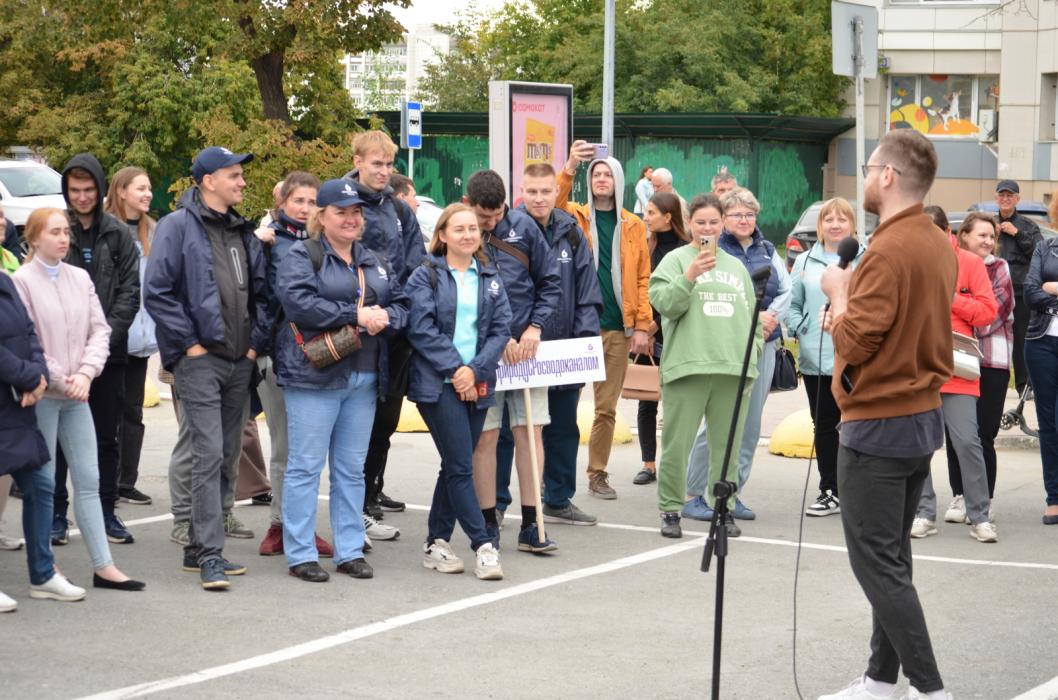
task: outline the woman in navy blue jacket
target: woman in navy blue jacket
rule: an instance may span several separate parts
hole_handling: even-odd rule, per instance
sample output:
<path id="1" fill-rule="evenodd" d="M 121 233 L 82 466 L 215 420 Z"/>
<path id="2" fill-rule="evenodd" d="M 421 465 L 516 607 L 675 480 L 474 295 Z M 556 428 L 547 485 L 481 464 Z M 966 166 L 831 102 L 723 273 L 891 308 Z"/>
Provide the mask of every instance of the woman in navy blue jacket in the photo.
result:
<path id="1" fill-rule="evenodd" d="M 1046 496 L 1046 508 L 1041 521 L 1046 525 L 1058 525 L 1058 239 L 1049 239 L 1037 243 L 1025 278 L 1024 300 L 1031 308 L 1031 317 L 1026 331 L 1025 358 L 1035 396 L 1037 416 L 1039 421 L 1039 438 Z M 1058 205 L 1052 205 L 1052 214 L 1058 214 Z"/>
<path id="2" fill-rule="evenodd" d="M 409 398 L 416 403 L 441 456 L 441 466 L 428 519 L 428 536 L 424 545 L 423 566 L 444 573 L 462 573 L 464 565 L 449 544 L 457 518 L 476 553 L 475 575 L 480 579 L 495 580 L 503 578 L 498 553 L 487 532 L 474 487 L 472 457 L 484 424 L 487 409 L 494 404 L 495 369 L 510 337 L 511 311 L 502 281 L 481 251 L 481 233 L 474 211 L 462 204 L 448 205 L 437 222 L 426 260 L 409 278 L 406 287 L 412 303 L 407 337 L 414 350 L 410 375 Z"/>
<path id="3" fill-rule="evenodd" d="M 51 460 L 43 436 L 37 427 L 34 405 L 42 396 L 47 385 L 47 368 L 43 352 L 33 325 L 11 279 L 0 271 L 0 455 L 0 475 L 10 473 L 23 494 L 22 519 L 31 584 L 34 591 L 59 586 L 66 588 L 74 599 L 84 598 L 85 591 L 70 584 L 55 570 L 50 541 L 54 484 L 53 473 L 40 467 Z M 17 602 L 0 592 L 0 612 L 14 611 Z"/>
<path id="4" fill-rule="evenodd" d="M 363 468 L 378 398 L 385 395 L 388 372 L 386 337 L 403 331 L 406 325 L 408 301 L 387 261 L 359 243 L 364 227 L 361 198 L 347 180 L 331 180 L 322 185 L 317 196 L 318 209 L 310 221 L 309 232 L 319 237 L 293 244 L 279 266 L 276 287 L 287 321 L 277 334 L 275 361 L 279 385 L 283 387 L 288 416 L 289 455 L 283 488 L 283 546 L 291 574 L 307 581 L 324 582 L 330 577 L 318 564 L 319 554 L 315 541 L 316 510 L 320 476 L 329 457 L 330 468 L 330 512 L 336 569 L 355 578 L 372 578 L 373 571 L 364 558 L 365 526 L 361 510 L 365 486 Z M 360 328 L 361 349 L 321 370 L 310 363 L 301 345 L 322 333 L 348 324 Z"/>

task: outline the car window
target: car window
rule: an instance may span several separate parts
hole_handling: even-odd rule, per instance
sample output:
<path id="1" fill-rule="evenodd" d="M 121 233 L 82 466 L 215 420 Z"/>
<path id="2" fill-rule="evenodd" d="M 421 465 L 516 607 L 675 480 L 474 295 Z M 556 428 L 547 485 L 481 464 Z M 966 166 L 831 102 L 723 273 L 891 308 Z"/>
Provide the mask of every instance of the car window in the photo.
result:
<path id="1" fill-rule="evenodd" d="M 822 208 L 813 206 L 804 211 L 796 226 L 798 228 L 809 228 L 813 230 L 817 230 L 817 225 L 819 214 Z"/>
<path id="2" fill-rule="evenodd" d="M 0 181 L 13 197 L 21 197 L 62 194 L 61 187 L 61 176 L 48 168 L 40 167 L 17 167 L 13 168 L 0 168 Z"/>

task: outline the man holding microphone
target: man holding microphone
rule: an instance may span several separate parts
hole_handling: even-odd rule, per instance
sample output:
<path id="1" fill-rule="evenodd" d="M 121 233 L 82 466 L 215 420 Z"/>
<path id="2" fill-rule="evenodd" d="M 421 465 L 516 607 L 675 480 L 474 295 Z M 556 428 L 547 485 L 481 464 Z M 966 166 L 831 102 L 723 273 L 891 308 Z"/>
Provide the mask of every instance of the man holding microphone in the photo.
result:
<path id="1" fill-rule="evenodd" d="M 923 202 L 937 171 L 937 152 L 925 137 L 911 129 L 887 132 L 864 167 L 864 208 L 880 216 L 880 224 L 856 270 L 828 267 L 820 283 L 831 303 L 823 324 L 833 337 L 835 352 L 833 392 L 842 414 L 838 463 L 838 484 L 842 499 L 842 520 L 851 568 L 872 606 L 873 622 L 870 659 L 865 674 L 837 694 L 821 696 L 820 700 L 881 700 L 898 697 L 896 686 L 901 665 L 912 686 L 908 698 L 949 699 L 937 667 L 919 598 L 912 581 L 910 530 L 933 453 L 943 444 L 944 430 L 939 389 L 953 374 L 953 357 L 950 313 L 957 275 L 956 259 L 948 239 L 923 212 Z"/>

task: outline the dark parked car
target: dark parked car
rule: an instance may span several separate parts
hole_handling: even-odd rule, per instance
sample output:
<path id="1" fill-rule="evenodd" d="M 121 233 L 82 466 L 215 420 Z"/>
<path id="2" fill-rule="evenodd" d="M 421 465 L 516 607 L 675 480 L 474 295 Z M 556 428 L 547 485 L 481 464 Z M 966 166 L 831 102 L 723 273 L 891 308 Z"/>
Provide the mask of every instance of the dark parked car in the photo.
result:
<path id="1" fill-rule="evenodd" d="M 1036 216 L 1030 211 L 1022 211 L 1019 204 L 1018 211 L 1037 221 L 1041 234 L 1046 240 L 1058 236 L 1058 230 L 1053 229 L 1047 219 L 1041 219 Z M 957 232 L 960 226 L 971 211 L 960 211 L 958 212 L 948 212 L 947 215 L 952 232 Z M 989 211 L 983 207 L 977 211 Z M 993 214 L 997 213 L 995 210 L 988 212 Z M 982 205 L 990 203 L 978 203 Z M 1033 202 L 1032 204 L 1040 204 Z"/>
<path id="2" fill-rule="evenodd" d="M 788 269 L 792 269 L 793 263 L 800 254 L 809 250 L 815 243 L 817 239 L 817 225 L 820 211 L 824 202 L 818 201 L 809 206 L 802 214 L 786 239 L 786 264 Z M 866 236 L 870 235 L 878 225 L 878 216 L 869 212 L 865 214 Z M 855 210 L 855 200 L 852 205 Z"/>

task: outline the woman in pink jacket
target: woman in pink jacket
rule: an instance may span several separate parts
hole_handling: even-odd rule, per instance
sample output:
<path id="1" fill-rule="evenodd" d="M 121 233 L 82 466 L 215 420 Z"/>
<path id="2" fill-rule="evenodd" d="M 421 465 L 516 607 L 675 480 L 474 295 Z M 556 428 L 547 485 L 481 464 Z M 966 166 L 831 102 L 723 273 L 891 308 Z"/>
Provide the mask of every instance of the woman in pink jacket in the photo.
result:
<path id="1" fill-rule="evenodd" d="M 86 272 L 63 262 L 70 244 L 70 226 L 65 213 L 59 209 L 45 208 L 34 211 L 27 221 L 23 235 L 29 247 L 26 262 L 14 277 L 17 290 L 36 328 L 44 353 L 50 380 L 44 395 L 36 407 L 37 422 L 53 458 L 44 468 L 54 474 L 54 456 L 58 442 L 68 461 L 75 492 L 75 516 L 91 558 L 94 587 L 131 591 L 142 590 L 146 584 L 131 579 L 114 565 L 108 545 L 98 491 L 99 475 L 94 427 L 87 401 L 92 380 L 100 373 L 108 356 L 110 330 L 91 280 Z M 69 599 L 55 594 L 59 600 Z"/>
<path id="2" fill-rule="evenodd" d="M 990 504 L 983 450 L 978 430 L 977 401 L 980 394 L 980 381 L 954 376 L 940 388 L 946 438 L 958 456 L 962 481 L 966 518 L 970 526 L 970 536 L 981 542 L 993 543 L 999 540 L 989 512 Z M 952 304 L 951 323 L 954 332 L 974 338 L 974 328 L 991 324 L 997 316 L 998 306 L 985 265 L 981 257 L 959 247 L 957 240 L 951 233 L 946 217 L 937 207 L 926 207 L 925 212 L 931 214 L 940 228 L 948 233 L 958 261 L 958 277 Z M 936 534 L 936 496 L 931 477 L 927 477 L 910 535 L 916 539 Z"/>

